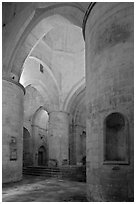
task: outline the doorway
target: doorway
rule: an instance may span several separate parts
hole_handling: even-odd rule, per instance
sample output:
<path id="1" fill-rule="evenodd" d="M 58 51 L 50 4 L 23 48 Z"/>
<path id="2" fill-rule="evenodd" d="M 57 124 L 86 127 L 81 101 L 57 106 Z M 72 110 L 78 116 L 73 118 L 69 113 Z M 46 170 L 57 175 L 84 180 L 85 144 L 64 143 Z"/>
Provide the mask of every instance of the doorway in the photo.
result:
<path id="1" fill-rule="evenodd" d="M 28 129 L 27 130 L 24 126 L 23 128 L 23 165 L 24 167 L 32 165 L 31 150 L 31 142 L 30 144 L 31 137 L 29 132 Z"/>
<path id="2" fill-rule="evenodd" d="M 38 151 L 38 166 L 43 166 L 47 165 L 47 157 L 46 150 L 44 146 L 41 146 Z"/>

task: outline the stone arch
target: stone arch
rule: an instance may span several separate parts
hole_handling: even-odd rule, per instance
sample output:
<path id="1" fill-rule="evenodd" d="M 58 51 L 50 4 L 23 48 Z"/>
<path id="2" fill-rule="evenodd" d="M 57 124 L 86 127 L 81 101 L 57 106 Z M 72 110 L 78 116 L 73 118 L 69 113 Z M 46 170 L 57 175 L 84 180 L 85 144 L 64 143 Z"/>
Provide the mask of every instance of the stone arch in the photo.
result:
<path id="1" fill-rule="evenodd" d="M 24 132 L 24 136 L 25 138 L 29 138 L 30 137 L 30 133 L 28 129 L 25 127 L 23 127 Z"/>
<path id="2" fill-rule="evenodd" d="M 85 78 L 83 77 L 77 84 L 76 83 L 74 87 L 72 87 L 72 88 L 68 95 L 67 96 L 64 102 L 63 107 L 62 109 L 67 112 L 69 113 L 72 105 L 73 105 L 74 100 L 76 99 L 79 94 L 85 90 Z"/>
<path id="3" fill-rule="evenodd" d="M 25 88 L 29 86 L 30 85 L 31 85 L 39 91 L 44 98 L 46 92 L 46 94 L 47 94 L 49 98 L 50 100 L 50 97 L 47 93 L 48 93 L 47 90 L 46 86 L 44 85 L 46 84 L 44 84 L 40 81 L 37 79 L 32 79 L 30 80 L 29 78 L 29 81 L 25 82 L 24 85 Z"/>
<path id="4" fill-rule="evenodd" d="M 31 130 L 28 124 L 23 124 L 23 130 L 25 127 L 26 131 L 27 129 L 31 137 Z"/>
<path id="5" fill-rule="evenodd" d="M 59 101 L 58 97 L 56 97 L 53 95 L 49 95 L 49 93 L 47 87 L 42 82 L 37 80 L 38 79 L 32 79 L 30 80 L 25 83 L 24 84 L 25 87 L 29 87 L 27 86 L 32 85 L 32 87 L 34 87 L 38 92 L 39 90 L 39 92 L 45 101 L 44 103 L 45 109 L 46 109 L 50 112 L 54 110 L 55 108 L 58 109 L 59 105 Z M 48 100 L 47 98 L 48 95 Z"/>
<path id="6" fill-rule="evenodd" d="M 25 11 L 21 13 L 21 14 L 26 12 L 27 13 L 26 18 L 23 19 L 23 25 L 21 26 L 18 25 L 15 36 L 11 36 L 9 38 L 13 37 L 12 42 L 12 43 L 15 42 L 12 45 L 10 50 L 10 45 L 8 45 L 8 50 L 6 50 L 5 56 L 4 60 L 5 59 L 4 65 L 5 69 L 8 69 L 8 73 L 12 75 L 15 75 L 15 80 L 17 80 L 18 82 L 21 73 L 21 69 L 23 64 L 31 49 L 33 47 L 37 40 L 32 43 L 32 44 L 28 50 L 25 44 L 26 40 L 29 38 L 29 34 L 36 25 L 39 22 L 43 19 L 47 17 L 51 16 L 55 14 L 58 14 L 62 16 L 72 22 L 74 25 L 82 27 L 82 20 L 84 13 L 84 8 L 83 10 L 80 4 L 79 5 L 74 3 L 61 3 L 57 5 L 42 4 L 42 7 L 38 8 L 39 5 L 34 4 L 33 8 L 30 7 L 26 9 L 28 9 L 28 13 Z M 19 24 L 18 21 L 17 24 Z M 6 58 L 7 55 L 7 60 Z"/>
<path id="7" fill-rule="evenodd" d="M 48 107 L 42 106 L 40 106 L 35 112 L 33 116 L 32 123 L 33 124 L 35 124 L 37 115 L 43 110 L 47 112 L 49 115 L 50 109 L 49 111 Z"/>
<path id="8" fill-rule="evenodd" d="M 32 85 L 34 87 L 44 96 L 46 94 L 44 92 L 48 91 L 47 90 L 46 86 L 44 86 L 46 85 L 41 82 L 37 80 L 39 79 L 29 79 L 29 81 L 25 82 L 24 85 L 25 88 L 30 85 Z"/>
<path id="9" fill-rule="evenodd" d="M 45 150 L 45 152 L 41 152 L 42 156 L 44 157 L 44 161 L 42 165 L 47 165 L 48 161 L 49 152 L 48 135 L 48 126 L 49 118 L 46 117 L 46 115 L 42 115 L 45 110 L 47 114 L 48 113 L 44 106 L 40 106 L 36 111 L 34 115 L 33 114 L 32 123 L 33 141 L 33 164 L 36 165 L 40 165 L 38 164 L 39 160 L 39 150 L 40 146 L 44 146 Z"/>

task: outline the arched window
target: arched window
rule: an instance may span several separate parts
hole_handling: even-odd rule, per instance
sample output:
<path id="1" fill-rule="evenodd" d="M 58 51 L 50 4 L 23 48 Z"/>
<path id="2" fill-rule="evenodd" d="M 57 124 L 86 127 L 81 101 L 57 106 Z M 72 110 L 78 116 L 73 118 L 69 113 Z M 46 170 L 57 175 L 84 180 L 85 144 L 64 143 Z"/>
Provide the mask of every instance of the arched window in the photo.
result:
<path id="1" fill-rule="evenodd" d="M 105 135 L 104 136 L 104 162 L 111 163 L 128 163 L 128 126 L 127 121 L 126 121 L 124 116 L 120 113 L 119 113 L 115 112 L 117 113 L 112 113 L 106 117 L 105 121 L 104 122 Z"/>

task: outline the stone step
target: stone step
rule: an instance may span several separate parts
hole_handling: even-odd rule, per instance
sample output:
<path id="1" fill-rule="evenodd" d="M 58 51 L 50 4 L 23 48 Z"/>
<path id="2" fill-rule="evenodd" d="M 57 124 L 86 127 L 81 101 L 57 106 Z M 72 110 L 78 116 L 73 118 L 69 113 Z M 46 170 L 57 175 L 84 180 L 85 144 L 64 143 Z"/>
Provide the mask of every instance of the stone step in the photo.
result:
<path id="1" fill-rule="evenodd" d="M 39 173 L 37 172 L 42 173 L 42 172 L 49 173 L 57 173 L 66 174 L 70 174 L 81 173 L 81 172 L 77 171 L 72 171 L 66 170 L 68 171 L 54 170 L 50 170 L 46 169 L 42 170 L 38 169 L 23 169 L 24 172 L 28 171 L 26 172 L 30 171 L 28 172 L 35 172 Z M 85 174 L 85 171 L 82 171 L 82 173 L 83 174 Z"/>
<path id="2" fill-rule="evenodd" d="M 49 172 L 47 171 L 52 172 L 60 172 L 60 170 L 50 169 L 52 170 L 48 169 L 40 169 L 30 168 L 32 169 L 28 168 L 23 169 L 25 170 L 34 171 L 35 171 L 39 172 L 37 171 L 43 172 L 41 171 L 45 172 Z"/>
<path id="3" fill-rule="evenodd" d="M 51 177 L 57 177 L 60 176 L 56 174 L 50 175 L 52 174 L 48 174 L 44 173 L 46 174 L 41 174 L 34 172 L 24 172 L 26 173 L 23 172 L 24 175 L 29 175 L 38 176 Z"/>
<path id="4" fill-rule="evenodd" d="M 37 167 L 28 166 L 30 167 L 24 167 L 23 170 L 23 174 L 39 176 L 52 177 L 56 177 L 65 178 L 76 181 L 84 181 L 85 183 L 86 177 L 86 172 L 85 167 L 76 167 L 74 166 L 73 168 L 68 166 L 66 167 L 52 167 L 54 168 L 46 167 L 41 167 L 35 166 Z"/>

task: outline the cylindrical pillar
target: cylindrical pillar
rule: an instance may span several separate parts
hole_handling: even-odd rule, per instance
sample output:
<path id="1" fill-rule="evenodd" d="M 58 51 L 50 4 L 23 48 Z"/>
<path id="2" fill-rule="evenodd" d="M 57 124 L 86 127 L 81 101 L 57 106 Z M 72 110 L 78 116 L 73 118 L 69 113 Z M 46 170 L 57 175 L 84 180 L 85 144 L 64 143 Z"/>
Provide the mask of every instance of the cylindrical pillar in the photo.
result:
<path id="1" fill-rule="evenodd" d="M 76 140 L 75 142 L 76 137 L 75 134 L 76 136 L 75 129 L 74 121 L 72 118 L 71 123 L 69 126 L 69 164 L 71 165 L 75 165 L 76 163 Z"/>
<path id="2" fill-rule="evenodd" d="M 96 3 L 87 14 L 85 21 L 84 27 L 86 51 L 86 91 L 87 113 L 87 139 L 86 143 L 87 149 L 87 176 L 88 200 L 101 201 L 133 201 L 133 161 L 133 147 L 134 143 L 133 136 L 133 76 L 133 65 L 134 61 L 133 54 L 134 50 L 133 49 L 133 30 L 134 26 L 133 21 L 134 15 L 133 11 L 134 7 L 133 3 L 115 2 L 109 3 Z M 126 146 L 121 145 L 121 141 L 113 139 L 113 136 L 116 136 L 118 122 L 114 116 L 120 116 L 121 113 L 124 118 L 124 124 L 126 132 L 122 138 L 121 134 L 122 141 L 126 141 Z M 115 142 L 118 146 L 118 151 L 120 155 L 116 159 L 111 151 L 112 156 L 106 155 L 109 150 L 105 149 L 109 145 L 106 141 L 113 143 L 111 147 L 117 149 Z M 105 124 L 104 122 L 108 115 L 110 115 L 110 122 L 106 124 L 110 130 L 107 134 L 105 131 Z M 106 138 L 109 134 L 110 138 Z M 121 157 L 124 154 L 123 160 Z M 120 134 L 121 130 L 117 132 Z M 118 114 L 112 114 L 113 113 L 120 113 Z"/>
<path id="3" fill-rule="evenodd" d="M 24 89 L 22 85 L 9 79 L 3 79 L 2 90 L 2 171 L 3 183 L 20 180 L 22 177 L 22 172 L 23 152 L 23 128 L 24 102 Z"/>
<path id="4" fill-rule="evenodd" d="M 53 159 L 57 160 L 59 166 L 60 164 L 60 166 L 64 163 L 68 163 L 69 158 L 68 157 L 69 140 L 68 136 L 69 132 L 69 114 L 66 112 L 58 111 L 54 111 L 49 113 L 49 159 Z"/>

